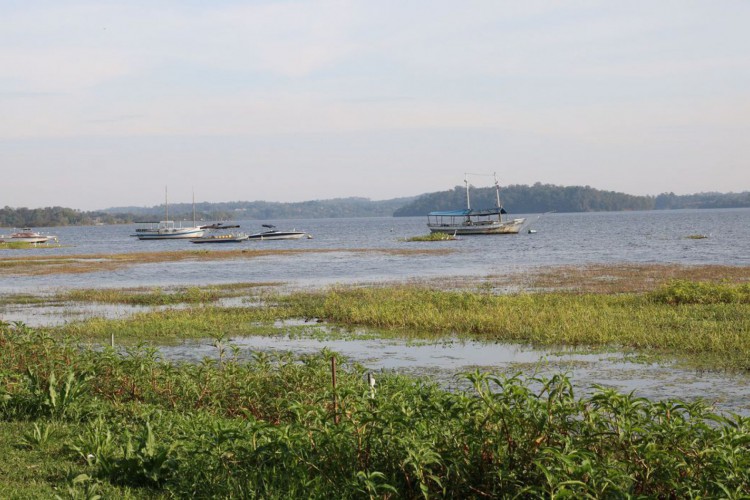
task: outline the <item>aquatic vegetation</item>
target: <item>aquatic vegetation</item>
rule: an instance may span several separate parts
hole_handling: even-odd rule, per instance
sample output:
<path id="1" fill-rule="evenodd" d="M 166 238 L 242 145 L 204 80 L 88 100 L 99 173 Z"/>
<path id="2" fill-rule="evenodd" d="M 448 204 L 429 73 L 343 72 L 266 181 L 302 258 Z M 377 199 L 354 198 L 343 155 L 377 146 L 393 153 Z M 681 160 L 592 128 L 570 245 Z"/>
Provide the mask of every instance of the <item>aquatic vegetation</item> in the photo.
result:
<path id="1" fill-rule="evenodd" d="M 674 280 L 680 280 L 700 282 L 732 282 L 741 283 L 750 281 L 750 266 L 741 267 L 737 266 L 710 265 L 692 266 L 669 264 L 593 264 L 584 266 L 547 266 L 519 274 L 510 274 L 498 276 L 490 276 L 486 278 L 487 283 L 502 290 L 510 285 L 522 290 L 537 291 L 568 291 L 580 293 L 632 293 L 649 292 L 662 285 Z M 432 287 L 439 287 L 439 283 L 429 282 Z"/>
<path id="2" fill-rule="evenodd" d="M 453 241 L 459 239 L 453 235 L 445 233 L 441 233 L 435 232 L 425 235 L 415 236 L 402 239 L 401 241 L 410 242 L 420 242 L 443 241 Z"/>
<path id="3" fill-rule="evenodd" d="M 183 304 L 196 304 L 214 302 L 227 294 L 221 294 L 218 288 L 187 287 L 173 290 L 164 290 L 160 288 L 155 288 L 148 290 L 125 291 L 110 289 L 71 290 L 57 297 L 57 301 L 98 302 L 116 304 L 142 305 L 147 306 Z"/>
<path id="4" fill-rule="evenodd" d="M 520 497 L 740 497 L 750 495 L 750 418 L 716 414 L 704 402 L 652 401 L 600 387 L 592 396 L 578 398 L 567 377 L 533 378 L 491 376 L 478 371 L 462 375 L 473 388 L 452 393 L 424 380 L 379 372 L 372 392 L 362 369 L 339 358 L 336 389 L 331 384 L 331 351 L 308 356 L 258 354 L 248 362 L 237 361 L 229 349 L 219 360 L 193 364 L 172 364 L 160 360 L 155 350 L 144 344 L 123 351 L 83 349 L 70 339 L 50 337 L 21 325 L 0 325 L 0 432 L 20 437 L 18 443 L 0 442 L 5 459 L 0 465 L 0 497 L 52 497 L 64 490 L 72 497 L 172 498 L 177 497 L 339 498 Z M 50 411 L 49 401 L 38 396 L 36 387 L 65 386 L 51 374 L 73 373 L 81 389 L 67 404 L 68 411 Z M 216 346 L 229 347 L 224 336 L 216 336 Z M 38 382 L 29 383 L 30 367 Z"/>
<path id="5" fill-rule="evenodd" d="M 741 284 L 674 281 L 645 294 L 522 293 L 495 295 L 488 286 L 480 286 L 478 291 L 448 291 L 413 285 L 356 287 L 339 287 L 309 292 L 278 293 L 261 287 L 237 289 L 189 288 L 164 292 L 159 290 L 130 292 L 100 291 L 71 292 L 71 297 L 113 302 L 167 306 L 137 313 L 125 318 L 109 319 L 96 317 L 47 328 L 49 332 L 105 341 L 114 335 L 118 342 L 130 343 L 140 340 L 210 337 L 219 333 L 231 335 L 278 335 L 277 321 L 303 318 L 309 321 L 322 321 L 347 328 L 360 326 L 375 330 L 378 336 L 396 336 L 417 339 L 438 339 L 451 337 L 552 346 L 581 346 L 648 351 L 653 354 L 688 356 L 702 366 L 741 369 L 750 368 L 750 284 Z M 217 298 L 232 295 L 253 299 L 245 305 L 229 307 L 212 304 Z M 298 334 L 296 329 L 287 329 L 290 333 Z"/>
<path id="6" fill-rule="evenodd" d="M 10 241 L 0 241 L 0 250 L 8 250 L 27 249 L 50 248 L 62 248 L 62 245 L 54 243 L 41 243 L 43 244 L 26 242 Z"/>
<path id="7" fill-rule="evenodd" d="M 673 305 L 682 304 L 750 304 L 750 283 L 741 284 L 693 282 L 682 280 L 675 280 L 653 291 L 650 296 L 654 301 Z"/>
<path id="8" fill-rule="evenodd" d="M 664 292 L 656 292 L 652 295 L 625 294 L 615 295 L 558 293 L 518 294 L 500 296 L 467 291 L 450 292 L 413 286 L 395 287 L 337 288 L 326 292 L 298 293 L 276 298 L 277 302 L 292 308 L 297 315 L 323 319 L 337 324 L 369 326 L 393 331 L 403 335 L 430 335 L 437 338 L 452 335 L 495 341 L 523 342 L 540 345 L 607 346 L 652 350 L 683 355 L 712 357 L 711 363 L 733 368 L 749 369 L 750 349 L 750 304 L 746 300 L 694 302 L 677 309 L 666 300 L 655 300 Z M 705 285 L 696 285 L 702 290 L 734 290 L 737 297 L 745 297 L 747 285 Z"/>

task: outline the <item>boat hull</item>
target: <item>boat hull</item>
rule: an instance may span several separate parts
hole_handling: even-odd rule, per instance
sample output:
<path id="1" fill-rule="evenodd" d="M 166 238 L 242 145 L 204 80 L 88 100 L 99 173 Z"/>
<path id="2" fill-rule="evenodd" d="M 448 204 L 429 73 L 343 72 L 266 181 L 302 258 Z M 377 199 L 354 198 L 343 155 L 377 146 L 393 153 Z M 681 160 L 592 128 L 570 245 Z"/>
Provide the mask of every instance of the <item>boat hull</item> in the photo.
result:
<path id="1" fill-rule="evenodd" d="M 136 233 L 135 236 L 140 240 L 170 240 L 174 239 L 179 240 L 186 239 L 197 238 L 203 235 L 203 230 L 195 230 L 193 231 L 158 232 L 150 233 L 152 232 Z"/>
<path id="2" fill-rule="evenodd" d="M 46 243 L 55 238 L 54 237 L 41 236 L 37 237 L 12 237 L 0 238 L 0 242 L 11 243 Z"/>
<path id="3" fill-rule="evenodd" d="M 199 244 L 212 243 L 216 244 L 221 243 L 239 243 L 247 240 L 249 236 L 245 235 L 233 235 L 231 236 L 216 236 L 195 238 L 190 240 L 193 243 Z"/>
<path id="4" fill-rule="evenodd" d="M 205 231 L 200 227 L 194 226 L 184 227 L 176 225 L 173 221 L 162 221 L 158 223 L 150 223 L 150 226 L 137 228 L 131 236 L 136 237 L 140 240 L 156 240 L 185 239 L 198 238 L 204 235 Z"/>
<path id="5" fill-rule="evenodd" d="M 293 231 L 289 232 L 277 231 L 270 231 L 268 232 L 258 233 L 247 236 L 249 240 L 279 240 L 296 239 L 300 239 L 304 237 L 307 233 Z"/>
<path id="6" fill-rule="evenodd" d="M 524 224 L 526 219 L 514 219 L 514 220 L 499 222 L 495 221 L 491 222 L 482 222 L 467 224 L 468 223 L 454 224 L 427 224 L 430 231 L 434 233 L 440 233 L 460 235 L 477 235 L 500 234 L 518 234 Z"/>

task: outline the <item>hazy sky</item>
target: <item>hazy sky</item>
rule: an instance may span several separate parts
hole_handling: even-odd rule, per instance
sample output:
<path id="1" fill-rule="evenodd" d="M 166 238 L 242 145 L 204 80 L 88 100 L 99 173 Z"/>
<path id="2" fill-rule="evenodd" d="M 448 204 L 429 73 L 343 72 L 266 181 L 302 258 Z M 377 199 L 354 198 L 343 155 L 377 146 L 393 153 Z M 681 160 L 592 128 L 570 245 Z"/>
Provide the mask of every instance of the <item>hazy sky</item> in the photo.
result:
<path id="1" fill-rule="evenodd" d="M 750 191 L 750 0 L 548 1 L 399 1 L 49 0 L 0 0 L 0 206 L 35 207 L 59 205 L 87 210 L 122 205 L 152 206 L 163 202 L 165 185 L 173 202 L 188 202 L 194 188 L 196 201 L 296 201 L 354 196 L 384 199 L 446 189 L 462 183 L 464 172 L 497 172 L 502 185 L 542 183 L 580 185 L 635 194 Z"/>

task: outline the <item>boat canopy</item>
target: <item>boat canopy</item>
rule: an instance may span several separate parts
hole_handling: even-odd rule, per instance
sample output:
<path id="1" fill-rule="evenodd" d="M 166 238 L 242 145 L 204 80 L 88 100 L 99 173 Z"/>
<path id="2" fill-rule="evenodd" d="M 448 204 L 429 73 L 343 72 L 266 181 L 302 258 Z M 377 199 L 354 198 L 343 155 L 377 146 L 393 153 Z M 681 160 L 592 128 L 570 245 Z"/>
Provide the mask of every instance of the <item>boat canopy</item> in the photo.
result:
<path id="1" fill-rule="evenodd" d="M 481 216 L 495 215 L 508 213 L 501 207 L 496 207 L 494 208 L 478 210 L 470 209 L 459 210 L 439 211 L 434 211 L 429 213 L 428 216 L 449 217 Z"/>

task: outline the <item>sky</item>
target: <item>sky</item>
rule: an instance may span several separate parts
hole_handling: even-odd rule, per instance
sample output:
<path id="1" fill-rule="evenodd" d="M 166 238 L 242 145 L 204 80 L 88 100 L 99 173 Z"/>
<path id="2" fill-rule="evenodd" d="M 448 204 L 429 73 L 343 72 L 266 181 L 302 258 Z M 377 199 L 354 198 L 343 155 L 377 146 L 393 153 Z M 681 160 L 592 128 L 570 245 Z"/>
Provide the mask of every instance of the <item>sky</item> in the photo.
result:
<path id="1" fill-rule="evenodd" d="M 170 202 L 205 201 L 302 201 L 354 196 L 380 200 L 450 189 L 463 183 L 464 172 L 497 174 L 501 185 L 528 184 L 582 185 L 639 195 L 750 191 L 750 2 L 746 0 L 511 1 L 373 0 L 352 1 L 104 0 L 0 0 L 0 206 L 36 208 L 59 205 L 88 211 L 116 206 L 153 206 L 163 202 L 167 186 Z M 491 185 L 491 179 L 475 178 L 473 185 Z"/>

